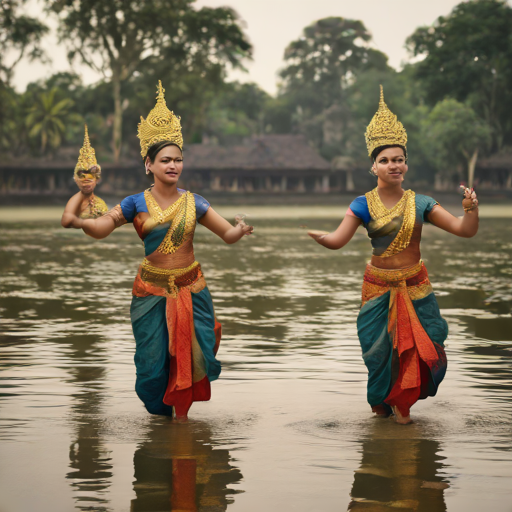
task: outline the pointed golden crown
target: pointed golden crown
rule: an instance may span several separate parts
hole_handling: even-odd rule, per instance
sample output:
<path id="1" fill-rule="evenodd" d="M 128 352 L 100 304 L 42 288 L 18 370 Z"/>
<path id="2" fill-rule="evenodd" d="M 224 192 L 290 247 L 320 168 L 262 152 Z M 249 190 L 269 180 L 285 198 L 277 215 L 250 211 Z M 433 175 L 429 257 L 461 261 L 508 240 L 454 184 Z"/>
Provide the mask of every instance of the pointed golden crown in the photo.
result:
<path id="1" fill-rule="evenodd" d="M 94 148 L 91 146 L 89 138 L 87 125 L 85 125 L 84 142 L 82 147 L 79 152 L 79 157 L 74 171 L 75 177 L 78 171 L 83 170 L 88 170 L 92 167 L 97 166 L 101 172 L 101 169 L 97 162 Z"/>
<path id="2" fill-rule="evenodd" d="M 179 146 L 181 150 L 183 147 L 183 141 L 179 116 L 175 116 L 173 112 L 168 109 L 164 95 L 165 90 L 162 85 L 159 79 L 157 93 L 157 102 L 154 108 L 150 112 L 145 121 L 141 115 L 141 121 L 138 126 L 138 137 L 140 141 L 142 159 L 146 157 L 148 149 L 154 144 L 161 141 L 169 141 Z"/>
<path id="3" fill-rule="evenodd" d="M 406 147 L 407 141 L 407 133 L 401 122 L 398 121 L 397 116 L 391 112 L 384 101 L 383 87 L 380 84 L 380 95 L 379 108 L 367 128 L 365 136 L 369 156 L 371 156 L 373 151 L 377 148 L 386 145 L 398 145 Z"/>

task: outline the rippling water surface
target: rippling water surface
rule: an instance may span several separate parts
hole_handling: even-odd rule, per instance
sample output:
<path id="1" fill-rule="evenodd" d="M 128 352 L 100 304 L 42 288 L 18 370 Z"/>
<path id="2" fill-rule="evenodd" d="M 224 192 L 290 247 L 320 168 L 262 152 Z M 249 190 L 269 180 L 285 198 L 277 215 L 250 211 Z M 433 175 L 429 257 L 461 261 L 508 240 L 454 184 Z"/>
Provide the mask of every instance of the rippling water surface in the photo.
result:
<path id="1" fill-rule="evenodd" d="M 86 238 L 81 231 L 64 230 L 53 220 L 0 223 L 0 508 L 1 512 L 64 511 L 282 511 L 405 510 L 430 511 L 512 511 L 512 264 L 512 227 L 510 219 L 483 218 L 477 239 L 461 240 L 428 225 L 424 230 L 422 252 L 451 334 L 447 343 L 448 373 L 437 396 L 417 404 L 412 411 L 415 424 L 405 427 L 372 416 L 365 399 L 366 374 L 355 328 L 363 272 L 370 242 L 362 231 L 341 251 L 328 251 L 309 240 L 300 225 L 332 230 L 339 221 L 318 215 L 319 208 L 296 210 L 296 218 L 272 218 L 271 206 L 266 215 L 252 217 L 257 234 L 229 247 L 200 226 L 196 233 L 196 258 L 201 262 L 225 333 L 219 354 L 224 369 L 220 379 L 214 383 L 211 402 L 194 404 L 187 425 L 147 415 L 134 392 L 133 340 L 128 316 L 132 282 L 144 250 L 132 228 L 124 227 L 102 242 Z"/>

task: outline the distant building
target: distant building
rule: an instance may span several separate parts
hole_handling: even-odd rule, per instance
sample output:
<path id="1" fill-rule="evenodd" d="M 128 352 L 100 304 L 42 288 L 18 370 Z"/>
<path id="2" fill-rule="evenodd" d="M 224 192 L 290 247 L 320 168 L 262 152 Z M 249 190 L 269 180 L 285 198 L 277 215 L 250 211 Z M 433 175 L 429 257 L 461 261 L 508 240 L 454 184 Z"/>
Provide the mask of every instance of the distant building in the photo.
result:
<path id="1" fill-rule="evenodd" d="M 205 190 L 231 192 L 298 193 L 310 192 L 325 193 L 346 189 L 346 166 L 333 166 L 316 152 L 303 135 L 267 135 L 248 139 L 243 145 L 227 147 L 203 144 L 186 145 L 184 153 L 185 170 L 182 176 L 182 186 L 195 190 Z M 34 195 L 39 194 L 68 194 L 76 189 L 73 179 L 76 149 L 64 148 L 56 159 L 22 159 L 0 164 L 0 194 Z M 102 181 L 98 193 L 121 195 L 136 193 L 149 185 L 141 159 L 124 160 L 118 164 L 102 163 L 101 154 L 97 154 L 102 170 Z"/>
<path id="2" fill-rule="evenodd" d="M 200 188 L 216 191 L 270 192 L 311 192 L 324 193 L 341 189 L 340 173 L 332 171 L 331 164 L 319 155 L 308 143 L 303 135 L 267 135 L 248 139 L 243 145 L 228 147 L 215 146 L 202 144 L 190 145 L 185 148 L 184 159 L 187 173 L 191 179 L 200 180 Z M 184 181 L 188 180 L 186 175 Z"/>

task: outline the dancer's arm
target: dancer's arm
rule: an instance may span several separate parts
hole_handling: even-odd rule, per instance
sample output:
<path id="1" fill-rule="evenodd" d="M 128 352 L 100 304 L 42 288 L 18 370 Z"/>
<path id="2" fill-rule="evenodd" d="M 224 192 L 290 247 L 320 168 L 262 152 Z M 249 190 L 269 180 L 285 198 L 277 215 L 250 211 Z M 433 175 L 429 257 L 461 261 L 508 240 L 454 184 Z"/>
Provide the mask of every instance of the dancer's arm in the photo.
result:
<path id="1" fill-rule="evenodd" d="M 82 229 L 88 235 L 99 240 L 106 237 L 115 230 L 115 222 L 111 216 L 103 216 L 96 219 L 83 219 L 79 218 L 80 207 L 84 198 L 83 192 L 79 192 L 70 198 L 66 206 L 61 221 L 61 225 L 66 228 Z"/>
<path id="2" fill-rule="evenodd" d="M 218 236 L 227 244 L 231 244 L 235 243 L 245 235 L 250 235 L 253 231 L 253 227 L 249 226 L 244 223 L 241 223 L 236 226 L 232 226 L 228 221 L 221 216 L 214 210 L 210 207 L 204 215 L 197 221 Z"/>
<path id="3" fill-rule="evenodd" d="M 435 206 L 428 216 L 429 221 L 436 226 L 450 233 L 460 237 L 469 238 L 475 236 L 478 230 L 479 223 L 478 208 L 478 201 L 475 192 L 466 190 L 462 204 L 464 209 L 464 215 L 461 217 L 455 217 L 439 205 Z"/>
<path id="4" fill-rule="evenodd" d="M 335 250 L 343 247 L 351 240 L 361 223 L 360 219 L 351 215 L 346 215 L 335 232 L 323 235 L 312 232 L 307 233 L 318 243 L 329 249 Z"/>

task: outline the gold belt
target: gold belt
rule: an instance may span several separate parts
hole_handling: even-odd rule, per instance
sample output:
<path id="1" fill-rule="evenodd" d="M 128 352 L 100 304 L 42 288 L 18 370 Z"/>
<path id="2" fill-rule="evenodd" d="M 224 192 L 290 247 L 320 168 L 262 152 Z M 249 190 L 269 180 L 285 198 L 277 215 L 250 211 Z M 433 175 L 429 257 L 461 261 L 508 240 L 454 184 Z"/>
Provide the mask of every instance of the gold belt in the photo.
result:
<path id="1" fill-rule="evenodd" d="M 176 296 L 180 288 L 192 285 L 202 276 L 201 271 L 200 264 L 196 261 L 186 268 L 168 269 L 152 266 L 147 259 L 144 259 L 141 265 L 140 272 L 140 276 L 142 280 L 156 286 L 166 289 L 169 294 Z"/>
<path id="2" fill-rule="evenodd" d="M 372 276 L 383 281 L 390 282 L 397 282 L 406 280 L 416 275 L 422 268 L 423 262 L 421 261 L 416 264 L 412 266 L 401 269 L 382 269 L 374 266 L 368 263 L 368 268 Z"/>

